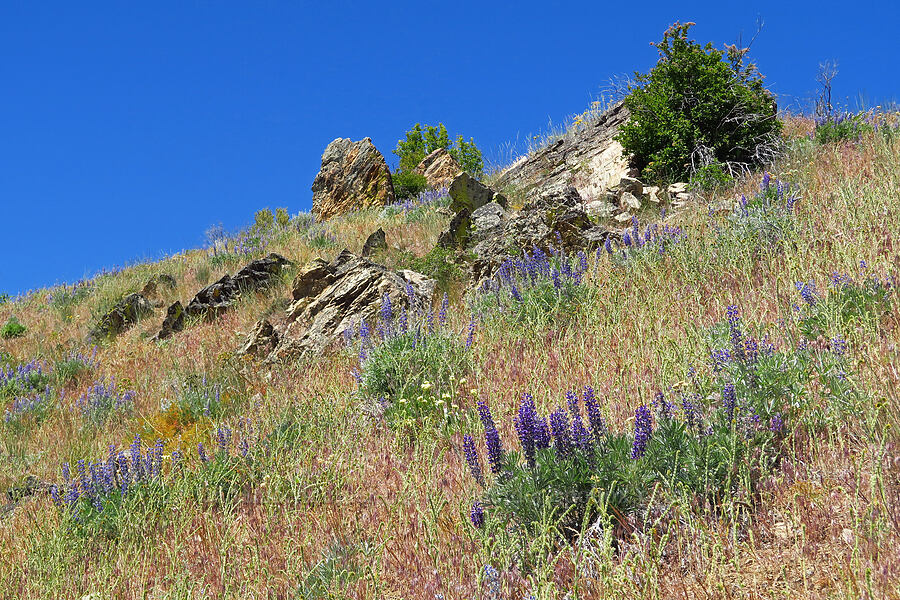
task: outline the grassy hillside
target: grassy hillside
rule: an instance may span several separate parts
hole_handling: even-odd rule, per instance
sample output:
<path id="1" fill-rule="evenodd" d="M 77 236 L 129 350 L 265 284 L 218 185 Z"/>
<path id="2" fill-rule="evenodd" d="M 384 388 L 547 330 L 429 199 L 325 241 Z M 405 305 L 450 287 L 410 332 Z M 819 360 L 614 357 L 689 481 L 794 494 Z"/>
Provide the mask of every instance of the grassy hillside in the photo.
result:
<path id="1" fill-rule="evenodd" d="M 0 305 L 0 326 L 14 316 L 26 329 L 2 343 L 0 394 L 8 413 L 0 428 L 0 490 L 10 490 L 0 526 L 0 598 L 564 598 L 900 598 L 900 371 L 896 278 L 900 270 L 900 141 L 885 128 L 856 140 L 821 144 L 811 140 L 812 121 L 791 117 L 785 130 L 787 152 L 770 170 L 770 191 L 764 200 L 762 172 L 664 219 L 679 230 L 662 252 L 655 244 L 591 252 L 565 294 L 539 282 L 502 295 L 502 302 L 465 291 L 460 271 L 430 251 L 449 219 L 437 206 L 356 213 L 315 226 L 303 219 L 253 235 L 228 250 L 199 249 L 98 277 L 77 287 L 42 290 Z M 194 323 L 166 342 L 151 342 L 165 309 L 95 350 L 85 338 L 108 307 L 162 272 L 176 277 L 176 289 L 160 288 L 161 304 L 189 300 L 199 288 L 274 250 L 301 265 L 318 256 L 331 260 L 344 246 L 356 252 L 378 226 L 394 248 L 378 257 L 390 266 L 436 272 L 449 298 L 445 329 L 449 344 L 464 345 L 474 314 L 475 334 L 464 360 L 455 361 L 437 396 L 428 381 L 409 402 L 445 407 L 414 413 L 400 407 L 375 416 L 353 373 L 360 368 L 357 348 L 298 363 L 270 365 L 234 353 L 259 317 L 280 314 L 289 302 L 292 271 L 267 293 L 255 293 L 213 323 Z M 503 508 L 496 498 L 528 500 L 526 468 L 477 483 L 466 461 L 463 436 L 472 435 L 482 468 L 489 470 L 477 401 L 488 403 L 505 452 L 522 452 L 513 421 L 527 392 L 541 415 L 567 403 L 566 392 L 593 388 L 605 426 L 614 486 L 588 473 L 585 518 L 545 511 L 529 521 L 521 508 Z M 137 452 L 147 476 L 70 506 L 63 464 L 73 482 L 81 480 L 79 461 L 106 461 L 111 449 L 137 478 Z M 692 401 L 705 422 L 682 448 L 696 448 L 721 435 L 733 454 L 686 462 L 687 451 L 677 450 L 663 469 L 651 465 L 671 431 L 689 420 Z M 636 409 L 651 411 L 650 445 L 643 456 L 634 442 Z M 714 209 L 743 192 L 749 204 L 730 213 Z M 474 527 L 470 515 L 475 500 L 485 507 L 485 524 Z M 422 359 L 440 367 L 441 354 Z M 549 448 L 540 459 L 554 465 Z M 712 464 L 728 466 L 723 477 Z"/>

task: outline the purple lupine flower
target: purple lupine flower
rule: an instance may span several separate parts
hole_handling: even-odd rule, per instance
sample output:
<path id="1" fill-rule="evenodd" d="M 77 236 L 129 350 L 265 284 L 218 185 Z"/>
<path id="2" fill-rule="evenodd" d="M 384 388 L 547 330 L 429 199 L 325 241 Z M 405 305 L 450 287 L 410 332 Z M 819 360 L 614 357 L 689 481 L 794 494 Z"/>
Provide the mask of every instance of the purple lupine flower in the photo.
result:
<path id="1" fill-rule="evenodd" d="M 59 494 L 59 491 L 56 485 L 51 485 L 49 492 L 52 500 L 54 504 L 57 508 L 62 508 L 62 500 Z"/>
<path id="2" fill-rule="evenodd" d="M 71 479 L 69 463 L 65 461 L 62 465 L 62 475 L 64 480 L 66 484 L 69 484 Z"/>
<path id="3" fill-rule="evenodd" d="M 655 395 L 653 404 L 657 412 L 658 418 L 662 420 L 668 420 L 672 418 L 673 414 L 672 405 L 666 400 L 665 395 L 662 391 L 658 391 Z"/>
<path id="4" fill-rule="evenodd" d="M 250 447 L 249 441 L 246 437 L 242 437 L 239 443 L 239 450 L 241 457 L 246 459 L 248 455 Z"/>
<path id="5" fill-rule="evenodd" d="M 476 326 L 475 321 L 474 314 L 468 327 L 468 332 L 465 345 L 465 349 L 468 351 L 471 347 L 474 339 L 474 335 Z"/>
<path id="6" fill-rule="evenodd" d="M 217 430 L 216 438 L 218 449 L 222 454 L 227 456 L 229 453 L 229 449 L 231 438 L 231 429 L 227 427 L 220 427 Z"/>
<path id="7" fill-rule="evenodd" d="M 721 372 L 731 360 L 731 353 L 726 349 L 720 349 L 712 352 L 711 356 L 713 364 L 713 368 L 714 372 Z"/>
<path id="8" fill-rule="evenodd" d="M 525 458 L 529 467 L 533 469 L 535 466 L 535 423 L 537 419 L 535 404 L 533 398 L 530 394 L 526 393 L 523 396 L 515 423 L 516 429 Z"/>
<path id="9" fill-rule="evenodd" d="M 485 431 L 485 438 L 489 461 L 492 473 L 496 475 L 502 472 L 503 452 L 498 432 L 495 425 L 489 408 L 486 402 L 480 400 L 477 404 L 478 411 Z"/>
<path id="10" fill-rule="evenodd" d="M 635 416 L 635 432 L 631 458 L 636 460 L 644 456 L 649 441 L 652 434 L 652 417 L 650 411 L 645 405 L 641 405 L 636 409 Z"/>
<path id="11" fill-rule="evenodd" d="M 510 293 L 513 299 L 518 302 L 522 302 L 523 298 L 516 285 L 512 282 L 510 289 Z"/>
<path id="12" fill-rule="evenodd" d="M 441 306 L 439 311 L 438 322 L 440 327 L 443 327 L 446 323 L 449 304 L 448 294 L 445 292 L 442 299 Z"/>
<path id="13" fill-rule="evenodd" d="M 198 455 L 202 463 L 208 463 L 209 459 L 205 451 L 204 446 L 201 441 L 198 445 Z"/>
<path id="14" fill-rule="evenodd" d="M 800 294 L 802 299 L 810 306 L 815 306 L 817 299 L 817 294 L 814 282 L 805 282 L 799 281 L 794 284 Z"/>
<path id="15" fill-rule="evenodd" d="M 630 234 L 627 230 L 623 235 L 622 239 L 623 243 L 626 247 L 630 247 L 632 243 L 631 236 Z"/>
<path id="16" fill-rule="evenodd" d="M 729 423 L 734 420 L 737 401 L 736 393 L 734 385 L 729 383 L 725 385 L 721 394 L 727 420 Z"/>
<path id="17" fill-rule="evenodd" d="M 385 330 L 386 335 L 390 336 L 391 332 L 391 327 L 393 320 L 393 312 L 389 295 L 386 292 L 383 297 L 381 312 L 382 324 Z"/>
<path id="18" fill-rule="evenodd" d="M 478 501 L 474 502 L 470 511 L 470 520 L 472 524 L 475 528 L 480 529 L 484 526 L 484 521 L 485 519 L 483 507 Z"/>
<path id="19" fill-rule="evenodd" d="M 572 428 L 572 436 L 574 445 L 585 453 L 589 453 L 592 451 L 590 434 L 584 426 L 580 409 L 578 405 L 578 395 L 571 391 L 567 391 L 566 396 L 568 407 L 573 419 Z"/>
<path id="20" fill-rule="evenodd" d="M 701 410 L 699 404 L 696 402 L 689 396 L 684 396 L 682 399 L 682 409 L 687 427 L 690 429 L 699 429 L 701 425 Z"/>
<path id="21" fill-rule="evenodd" d="M 738 307 L 735 305 L 729 305 L 726 310 L 728 318 L 730 339 L 736 358 L 740 360 L 744 358 L 744 349 L 743 338 L 741 330 L 741 324 Z"/>
<path id="22" fill-rule="evenodd" d="M 554 287 L 558 290 L 562 287 L 560 277 L 560 273 L 558 269 L 554 268 L 552 271 L 551 275 Z"/>
<path id="23" fill-rule="evenodd" d="M 477 452 L 473 436 L 466 434 L 463 439 L 463 448 L 465 459 L 473 476 L 478 483 L 483 487 L 485 483 L 482 469 Z"/>
<path id="24" fill-rule="evenodd" d="M 774 414 L 770 419 L 769 430 L 773 432 L 778 433 L 782 431 L 784 427 L 784 422 L 780 414 Z"/>
<path id="25" fill-rule="evenodd" d="M 832 338 L 830 342 L 831 350 L 836 356 L 840 357 L 844 356 L 847 350 L 848 346 L 846 339 L 840 337 Z"/>
<path id="26" fill-rule="evenodd" d="M 400 317 L 398 321 L 398 325 L 400 333 L 405 333 L 408 328 L 408 319 L 407 310 L 405 306 L 401 308 L 401 313 Z"/>
<path id="27" fill-rule="evenodd" d="M 554 442 L 557 458 L 561 460 L 571 456 L 572 450 L 572 443 L 570 435 L 570 429 L 567 414 L 563 409 L 559 408 L 550 413 L 550 426 Z"/>
<path id="28" fill-rule="evenodd" d="M 602 416 L 592 387 L 586 386 L 583 392 L 582 398 L 586 408 L 589 423 L 596 442 L 599 444 L 607 432 L 606 425 Z"/>
<path id="29" fill-rule="evenodd" d="M 609 237 L 607 237 L 604 242 L 604 247 L 608 254 L 611 256 L 613 252 L 611 241 Z"/>
<path id="30" fill-rule="evenodd" d="M 551 435 L 549 426 L 545 417 L 537 417 L 534 428 L 535 449 L 545 449 L 550 447 L 551 441 Z"/>

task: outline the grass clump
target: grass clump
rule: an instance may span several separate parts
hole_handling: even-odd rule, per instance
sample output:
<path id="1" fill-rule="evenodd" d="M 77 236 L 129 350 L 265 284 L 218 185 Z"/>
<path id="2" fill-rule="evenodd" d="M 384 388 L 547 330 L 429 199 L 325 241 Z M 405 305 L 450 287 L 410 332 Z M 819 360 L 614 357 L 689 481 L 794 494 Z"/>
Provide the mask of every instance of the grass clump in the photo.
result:
<path id="1" fill-rule="evenodd" d="M 800 304 L 795 304 L 799 329 L 808 340 L 814 340 L 824 336 L 846 335 L 859 326 L 874 332 L 885 315 L 889 314 L 896 284 L 893 278 L 886 276 L 882 279 L 872 276 L 867 276 L 856 279 L 846 274 L 833 273 L 830 286 L 824 296 L 818 293 L 815 283 L 799 281 L 795 286 L 801 298 Z"/>
<path id="2" fill-rule="evenodd" d="M 21 324 L 15 315 L 11 315 L 0 331 L 0 338 L 5 339 L 12 339 L 22 337 L 26 333 L 27 329 L 24 325 Z"/>
<path id="3" fill-rule="evenodd" d="M 788 185 L 776 178 L 773 183 L 770 173 L 765 173 L 762 178 L 759 190 L 751 199 L 742 196 L 739 204 L 726 216 L 726 227 L 720 228 L 717 242 L 723 250 L 745 250 L 752 254 L 768 251 L 782 251 L 797 233 L 795 206 L 800 198 Z"/>
<path id="4" fill-rule="evenodd" d="M 816 143 L 827 144 L 848 141 L 858 141 L 863 135 L 874 131 L 873 125 L 868 121 L 866 113 L 839 113 L 835 112 L 816 119 L 813 137 Z"/>
<path id="5" fill-rule="evenodd" d="M 89 357 L 79 351 L 75 351 L 60 359 L 55 361 L 52 371 L 56 385 L 62 388 L 80 377 L 96 368 L 99 365 L 96 358 L 97 350 L 95 346 L 92 353 Z"/>
<path id="6" fill-rule="evenodd" d="M 75 405 L 85 422 L 96 427 L 102 426 L 114 415 L 127 415 L 133 407 L 133 402 L 135 395 L 134 391 L 120 390 L 116 383 L 114 378 L 110 378 L 108 382 L 102 379 L 95 381 L 78 400 Z"/>

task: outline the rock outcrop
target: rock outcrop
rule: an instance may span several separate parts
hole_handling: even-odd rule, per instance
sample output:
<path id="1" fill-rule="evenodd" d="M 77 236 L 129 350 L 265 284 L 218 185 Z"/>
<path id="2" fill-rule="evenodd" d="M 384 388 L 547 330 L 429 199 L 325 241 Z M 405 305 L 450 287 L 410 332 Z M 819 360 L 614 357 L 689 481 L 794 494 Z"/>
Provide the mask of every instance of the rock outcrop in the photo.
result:
<path id="1" fill-rule="evenodd" d="M 264 357 L 274 350 L 277 346 L 280 338 L 278 333 L 268 319 L 262 319 L 256 323 L 247 340 L 237 352 L 238 355 L 252 354 L 257 356 Z"/>
<path id="2" fill-rule="evenodd" d="M 509 254 L 537 247 L 546 251 L 551 247 L 569 252 L 592 249 L 602 244 L 610 233 L 609 229 L 594 224 L 582 208 L 583 202 L 577 190 L 572 186 L 558 184 L 545 190 L 537 200 L 526 205 L 519 211 L 510 216 L 496 207 L 485 207 L 484 213 L 476 219 L 476 234 L 474 238 L 478 240 L 473 249 L 476 258 L 472 268 L 475 283 L 490 276 Z"/>
<path id="3" fill-rule="evenodd" d="M 335 216 L 368 207 L 389 205 L 395 201 L 394 191 L 390 173 L 383 156 L 375 147 L 369 138 L 354 142 L 346 138 L 339 138 L 330 143 L 323 154 L 321 168 L 312 185 L 313 198 L 312 212 L 317 221 L 323 221 Z"/>
<path id="4" fill-rule="evenodd" d="M 436 189 L 441 188 L 448 187 L 452 182 L 463 170 L 462 168 L 445 148 L 439 148 L 427 155 L 419 164 L 415 169 L 415 172 L 424 176 L 429 186 Z"/>
<path id="5" fill-rule="evenodd" d="M 97 340 L 116 336 L 131 327 L 142 318 L 153 313 L 153 306 L 141 293 L 133 293 L 127 295 L 110 309 L 101 319 L 90 333 L 91 339 Z"/>
<path id="6" fill-rule="evenodd" d="M 165 339 L 178 332 L 183 331 L 184 327 L 184 320 L 185 311 L 181 301 L 175 301 L 167 310 L 166 318 L 165 316 L 159 332 L 154 336 L 153 340 L 156 341 Z"/>
<path id="7" fill-rule="evenodd" d="M 288 259 L 273 252 L 264 258 L 252 261 L 232 277 L 227 274 L 216 282 L 200 290 L 187 306 L 184 311 L 189 317 L 210 319 L 216 317 L 226 310 L 244 293 L 268 287 L 273 277 L 277 276 L 285 266 L 292 264 Z"/>
<path id="8" fill-rule="evenodd" d="M 386 240 L 386 235 L 383 229 L 380 227 L 369 236 L 363 246 L 361 253 L 362 257 L 369 257 L 375 252 L 381 250 L 386 250 L 388 247 Z"/>
<path id="9" fill-rule="evenodd" d="M 345 330 L 358 328 L 362 320 L 374 321 L 386 294 L 395 310 L 419 310 L 431 306 L 435 285 L 433 280 L 412 271 L 393 271 L 344 249 L 331 263 L 318 258 L 310 263 L 295 279 L 292 292 L 293 302 L 287 311 L 286 325 L 274 350 L 269 354 L 268 361 L 319 354 L 337 341 Z"/>
<path id="10" fill-rule="evenodd" d="M 448 192 L 451 198 L 450 210 L 457 214 L 465 208 L 472 214 L 481 207 L 491 202 L 495 202 L 505 207 L 508 203 L 505 197 L 463 171 L 453 179 Z"/>
<path id="11" fill-rule="evenodd" d="M 495 183 L 496 189 L 514 188 L 523 192 L 526 200 L 532 201 L 538 198 L 543 190 L 559 185 L 574 186 L 582 198 L 589 203 L 603 198 L 604 191 L 616 183 L 629 172 L 628 161 L 622 157 L 623 147 L 613 138 L 630 115 L 627 109 L 621 101 L 581 129 L 563 137 L 517 162 L 503 173 Z"/>

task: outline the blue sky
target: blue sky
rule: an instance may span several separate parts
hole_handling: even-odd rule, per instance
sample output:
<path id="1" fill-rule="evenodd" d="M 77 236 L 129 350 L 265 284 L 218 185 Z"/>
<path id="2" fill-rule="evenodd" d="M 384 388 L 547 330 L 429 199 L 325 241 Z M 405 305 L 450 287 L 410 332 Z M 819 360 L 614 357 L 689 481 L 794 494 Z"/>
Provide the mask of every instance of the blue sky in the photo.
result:
<path id="1" fill-rule="evenodd" d="M 451 132 L 472 136 L 488 156 L 499 156 L 506 142 L 524 137 L 585 108 L 612 76 L 652 68 L 657 54 L 650 46 L 674 20 L 695 21 L 694 38 L 721 44 L 752 37 L 759 17 L 766 23 L 751 52 L 783 106 L 813 97 L 818 63 L 830 59 L 839 62 L 834 92 L 854 105 L 860 94 L 871 104 L 900 99 L 896 25 L 900 20 L 896 2 L 784 2 L 730 3 L 717 2 L 565 3 L 416 2 L 366 3 L 324 2 L 185 2 L 3 2 L 0 8 L 0 223 L 0 292 L 16 293 L 84 277 L 98 270 L 201 245 L 206 228 L 219 222 L 232 231 L 249 223 L 255 209 L 284 206 L 293 213 L 311 208 L 311 186 L 324 147 L 335 137 L 370 138 L 392 163 L 395 143 L 414 122 L 445 123 Z"/>

